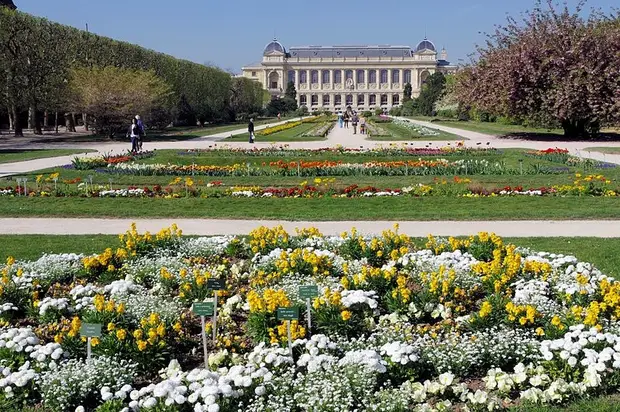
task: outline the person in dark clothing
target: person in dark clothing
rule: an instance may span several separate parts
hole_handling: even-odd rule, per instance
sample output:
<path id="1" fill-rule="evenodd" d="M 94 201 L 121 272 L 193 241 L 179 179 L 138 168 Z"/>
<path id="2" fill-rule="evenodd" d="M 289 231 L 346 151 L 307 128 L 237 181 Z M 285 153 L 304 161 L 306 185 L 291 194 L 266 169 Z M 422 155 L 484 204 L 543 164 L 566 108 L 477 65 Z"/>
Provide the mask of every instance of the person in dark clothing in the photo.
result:
<path id="1" fill-rule="evenodd" d="M 253 118 L 251 118 L 248 125 L 249 139 L 249 143 L 254 143 L 254 127 Z"/>
<path id="2" fill-rule="evenodd" d="M 345 128 L 349 128 L 349 124 L 350 116 L 348 112 L 345 112 L 344 117 L 344 122 Z"/>

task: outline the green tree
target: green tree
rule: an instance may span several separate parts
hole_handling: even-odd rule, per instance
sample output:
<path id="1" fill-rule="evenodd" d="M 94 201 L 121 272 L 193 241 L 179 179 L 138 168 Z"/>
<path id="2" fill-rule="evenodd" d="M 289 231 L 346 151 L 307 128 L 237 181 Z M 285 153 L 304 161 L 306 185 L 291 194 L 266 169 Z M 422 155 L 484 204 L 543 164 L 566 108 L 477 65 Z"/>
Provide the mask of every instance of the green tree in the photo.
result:
<path id="1" fill-rule="evenodd" d="M 263 90 L 261 84 L 246 78 L 233 78 L 231 91 L 230 114 L 231 120 L 235 120 L 239 114 L 245 114 L 245 117 L 252 113 L 258 112 L 261 110 L 263 102 Z"/>
<path id="2" fill-rule="evenodd" d="M 445 89 L 446 79 L 444 75 L 440 72 L 436 72 L 429 76 L 417 100 L 417 104 L 418 110 L 421 115 L 428 116 L 434 115 L 434 108 L 435 104 L 441 97 Z"/>
<path id="3" fill-rule="evenodd" d="M 292 99 L 296 101 L 296 90 L 295 85 L 293 81 L 289 81 L 285 92 L 285 96 Z"/>
<path id="4" fill-rule="evenodd" d="M 403 103 L 404 103 L 411 100 L 412 98 L 412 86 L 410 83 L 406 83 L 405 87 L 404 88 L 404 94 Z"/>
<path id="5" fill-rule="evenodd" d="M 172 95 L 170 87 L 160 78 L 150 71 L 125 69 L 110 66 L 102 68 L 96 66 L 91 68 L 82 68 L 74 69 L 71 74 L 70 87 L 73 94 L 73 109 L 77 112 L 87 112 L 93 116 L 95 129 L 99 133 L 112 137 L 118 132 L 128 127 L 133 117 L 137 114 L 143 114 L 148 125 L 150 114 L 155 111 L 171 109 L 172 103 L 170 99 Z"/>
<path id="6" fill-rule="evenodd" d="M 13 2 L 12 0 L 0 0 L 0 7 L 6 7 L 13 10 L 17 8 L 16 7 Z"/>

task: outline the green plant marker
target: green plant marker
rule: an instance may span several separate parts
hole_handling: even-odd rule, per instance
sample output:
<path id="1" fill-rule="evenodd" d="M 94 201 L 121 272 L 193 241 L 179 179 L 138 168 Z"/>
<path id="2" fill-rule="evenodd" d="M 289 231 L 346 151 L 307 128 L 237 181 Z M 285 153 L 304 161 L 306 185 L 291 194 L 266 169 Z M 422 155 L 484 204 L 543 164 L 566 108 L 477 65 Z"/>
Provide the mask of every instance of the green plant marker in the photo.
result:
<path id="1" fill-rule="evenodd" d="M 299 309 L 296 307 L 290 307 L 286 308 L 277 308 L 277 319 L 286 321 L 289 351 L 289 356 L 293 359 L 292 343 L 292 339 L 290 326 L 292 320 L 299 320 Z"/>
<path id="2" fill-rule="evenodd" d="M 214 308 L 212 316 L 213 316 L 213 341 L 216 342 L 217 332 L 217 316 L 218 300 L 218 296 L 217 291 L 225 289 L 226 285 L 224 280 L 213 278 L 209 278 L 211 279 L 207 279 L 207 288 L 213 290 L 214 294 Z"/>
<path id="3" fill-rule="evenodd" d="M 226 288 L 225 281 L 220 279 L 212 278 L 211 278 L 207 280 L 207 287 L 208 289 L 217 290 L 223 290 Z"/>
<path id="4" fill-rule="evenodd" d="M 87 337 L 87 359 L 90 360 L 92 351 L 91 342 L 92 337 L 101 337 L 102 324 L 93 324 L 85 323 L 81 325 L 80 332 L 81 336 Z"/>
<path id="5" fill-rule="evenodd" d="M 307 312 L 307 325 L 308 333 L 311 334 L 311 299 L 315 298 L 319 296 L 318 289 L 318 285 L 303 285 L 299 287 L 299 297 L 306 300 Z"/>

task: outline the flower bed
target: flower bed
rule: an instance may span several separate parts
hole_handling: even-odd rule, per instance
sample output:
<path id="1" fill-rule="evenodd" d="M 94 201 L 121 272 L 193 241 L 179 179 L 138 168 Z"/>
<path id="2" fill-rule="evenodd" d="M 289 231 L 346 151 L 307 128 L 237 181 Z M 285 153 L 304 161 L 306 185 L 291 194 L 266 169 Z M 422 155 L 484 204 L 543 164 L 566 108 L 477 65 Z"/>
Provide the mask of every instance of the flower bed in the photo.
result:
<path id="1" fill-rule="evenodd" d="M 298 121 L 290 121 L 283 124 L 278 125 L 265 128 L 255 132 L 256 136 L 267 136 L 297 127 L 305 123 L 314 123 L 318 121 L 322 121 L 323 117 L 316 118 L 312 117 L 308 118 Z"/>
<path id="2" fill-rule="evenodd" d="M 129 152 L 125 154 L 116 155 L 106 154 L 96 157 L 75 157 L 72 161 L 73 167 L 77 170 L 85 170 L 94 169 L 112 164 L 117 164 L 129 162 L 147 158 L 154 156 L 155 152 L 153 151 L 143 151 L 145 152 L 133 153 Z"/>
<path id="3" fill-rule="evenodd" d="M 620 385 L 620 283 L 574 257 L 529 251 L 504 243 L 500 237 L 483 233 L 466 239 L 429 239 L 425 249 L 417 250 L 409 237 L 394 230 L 372 238 L 353 231 L 327 238 L 311 227 L 291 236 L 281 228 L 258 228 L 245 237 L 183 238 L 175 225 L 156 234 L 140 234 L 134 226 L 120 238 L 119 246 L 97 255 L 45 255 L 35 262 L 10 259 L 0 269 L 0 321 L 0 405 L 7 411 L 40 405 L 51 411 L 96 410 L 213 411 L 313 411 L 498 410 L 525 404 L 557 404 L 572 399 L 617 390 Z M 218 295 L 217 339 L 211 338 L 215 324 L 207 316 L 208 368 L 203 368 L 200 318 L 191 313 L 192 303 L 214 300 L 209 279 L 218 279 L 224 284 Z M 87 361 L 83 324 L 101 324 L 101 333 L 91 340 L 93 359 Z M 317 285 L 318 296 L 310 299 L 311 328 L 306 323 L 307 303 L 299 294 L 302 285 Z M 278 308 L 297 309 L 300 318 L 290 322 L 290 350 L 286 323 L 276 318 Z"/>

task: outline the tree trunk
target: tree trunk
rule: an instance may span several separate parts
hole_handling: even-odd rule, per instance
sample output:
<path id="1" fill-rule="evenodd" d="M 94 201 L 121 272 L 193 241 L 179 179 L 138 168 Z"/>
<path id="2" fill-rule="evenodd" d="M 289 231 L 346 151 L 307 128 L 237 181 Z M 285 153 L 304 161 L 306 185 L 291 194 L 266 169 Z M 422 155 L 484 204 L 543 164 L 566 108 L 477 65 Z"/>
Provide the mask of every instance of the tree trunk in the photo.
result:
<path id="1" fill-rule="evenodd" d="M 65 121 L 66 131 L 69 132 L 76 132 L 75 125 L 74 120 L 73 122 L 73 117 L 71 113 L 65 113 Z"/>
<path id="2" fill-rule="evenodd" d="M 34 114 L 34 134 L 38 135 L 42 135 L 43 133 L 41 125 L 41 120 L 39 116 L 37 116 L 37 113 L 35 109 Z"/>
<path id="3" fill-rule="evenodd" d="M 49 114 L 47 110 L 45 110 L 44 113 L 44 122 L 43 124 L 44 128 L 48 128 L 49 126 Z"/>
<path id="4" fill-rule="evenodd" d="M 56 111 L 55 114 L 55 133 L 58 134 L 59 132 L 59 118 L 58 111 Z"/>
<path id="5" fill-rule="evenodd" d="M 73 127 L 73 132 L 77 131 L 75 129 L 75 128 L 77 124 L 75 113 L 72 112 L 71 115 Z"/>
<path id="6" fill-rule="evenodd" d="M 85 130 L 87 131 L 89 130 L 88 119 L 87 114 L 85 113 L 83 113 L 82 116 L 83 121 Z"/>
<path id="7" fill-rule="evenodd" d="M 9 130 L 13 130 L 14 128 L 13 123 L 13 115 L 11 109 L 9 109 L 8 118 L 9 116 Z"/>
<path id="8" fill-rule="evenodd" d="M 14 134 L 15 137 L 23 137 L 23 131 L 19 117 L 19 112 L 16 106 L 13 106 L 12 109 L 13 116 Z"/>
<path id="9" fill-rule="evenodd" d="M 29 106 L 28 113 L 28 129 L 29 129 L 33 130 L 35 127 L 35 118 L 36 112 L 33 106 Z"/>
<path id="10" fill-rule="evenodd" d="M 588 139 L 594 137 L 598 134 L 600 130 L 600 126 L 598 122 L 585 119 L 575 119 L 571 120 L 563 120 L 561 124 L 564 131 L 564 136 L 568 138 L 575 139 Z"/>

